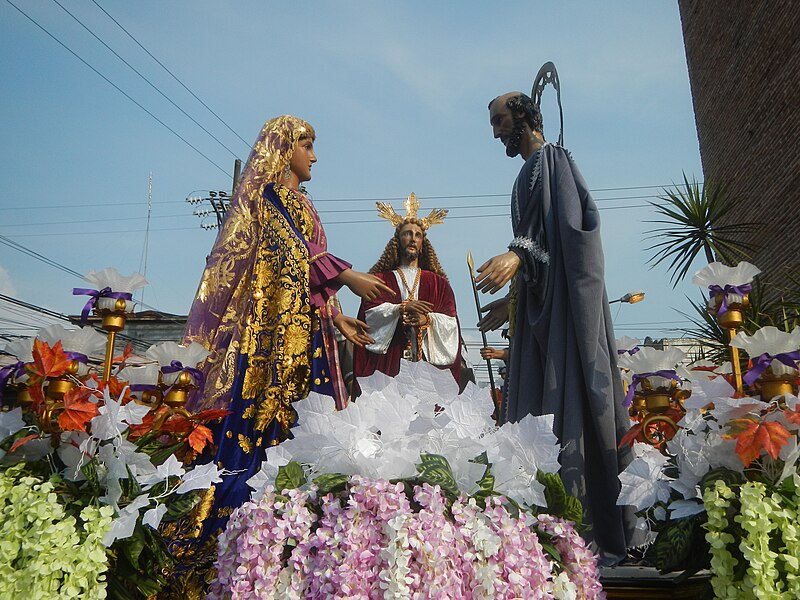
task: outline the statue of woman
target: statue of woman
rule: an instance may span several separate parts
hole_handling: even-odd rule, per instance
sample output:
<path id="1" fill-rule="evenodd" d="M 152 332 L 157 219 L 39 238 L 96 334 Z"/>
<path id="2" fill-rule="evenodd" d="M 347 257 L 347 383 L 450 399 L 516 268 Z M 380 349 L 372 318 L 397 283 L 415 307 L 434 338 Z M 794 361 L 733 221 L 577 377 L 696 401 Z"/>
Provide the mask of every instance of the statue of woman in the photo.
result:
<path id="1" fill-rule="evenodd" d="M 257 138 L 206 266 L 187 322 L 184 343 L 198 342 L 212 353 L 199 367 L 206 377 L 203 393 L 196 392 L 186 407 L 191 411 L 219 408 L 231 410 L 215 434 L 216 451 L 215 462 L 228 473 L 201 503 L 202 539 L 223 529 L 230 513 L 249 498 L 250 490 L 245 482 L 258 470 L 268 448 L 287 438 L 296 416 L 291 403 L 306 397 L 311 390 L 334 397 L 340 409 L 347 401 L 340 368 L 334 327 L 357 346 L 373 342 L 364 323 L 340 313 L 334 295 L 343 284 L 365 300 L 391 290 L 376 276 L 353 271 L 350 264 L 328 253 L 326 237 L 317 212 L 301 184 L 311 179 L 312 165 L 316 162 L 314 129 L 306 121 L 286 115 L 267 121 Z"/>

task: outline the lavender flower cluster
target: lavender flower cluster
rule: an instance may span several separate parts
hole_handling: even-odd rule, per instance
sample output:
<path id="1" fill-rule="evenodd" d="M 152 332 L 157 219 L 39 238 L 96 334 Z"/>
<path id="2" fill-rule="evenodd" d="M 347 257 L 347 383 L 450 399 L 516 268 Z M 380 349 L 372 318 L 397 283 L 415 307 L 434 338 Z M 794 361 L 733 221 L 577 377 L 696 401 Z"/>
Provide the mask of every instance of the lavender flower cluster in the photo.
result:
<path id="1" fill-rule="evenodd" d="M 595 558 L 570 522 L 547 515 L 514 517 L 504 496 L 490 496 L 481 508 L 474 499 L 461 494 L 451 505 L 438 486 L 415 485 L 410 500 L 404 484 L 352 475 L 342 493 L 318 496 L 316 488 L 287 490 L 279 495 L 270 485 L 258 501 L 246 503 L 232 514 L 227 530 L 220 537 L 217 564 L 218 577 L 209 599 L 298 598 L 534 598 L 604 598 Z M 553 545 L 562 557 L 558 562 L 544 550 L 542 541 Z"/>

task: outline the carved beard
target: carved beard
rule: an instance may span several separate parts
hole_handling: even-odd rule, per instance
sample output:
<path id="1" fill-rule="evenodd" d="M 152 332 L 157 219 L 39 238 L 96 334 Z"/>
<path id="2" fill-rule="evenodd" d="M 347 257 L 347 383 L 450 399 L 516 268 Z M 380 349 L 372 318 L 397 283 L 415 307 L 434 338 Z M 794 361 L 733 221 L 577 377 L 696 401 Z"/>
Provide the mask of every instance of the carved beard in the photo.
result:
<path id="1" fill-rule="evenodd" d="M 512 115 L 514 125 L 507 144 L 506 147 L 506 153 L 508 157 L 516 157 L 520 152 L 520 146 L 525 124 L 524 119 L 515 115 Z"/>
<path id="2" fill-rule="evenodd" d="M 419 257 L 419 253 L 416 247 L 411 245 L 403 246 L 401 250 L 402 257 L 411 260 L 415 259 Z"/>

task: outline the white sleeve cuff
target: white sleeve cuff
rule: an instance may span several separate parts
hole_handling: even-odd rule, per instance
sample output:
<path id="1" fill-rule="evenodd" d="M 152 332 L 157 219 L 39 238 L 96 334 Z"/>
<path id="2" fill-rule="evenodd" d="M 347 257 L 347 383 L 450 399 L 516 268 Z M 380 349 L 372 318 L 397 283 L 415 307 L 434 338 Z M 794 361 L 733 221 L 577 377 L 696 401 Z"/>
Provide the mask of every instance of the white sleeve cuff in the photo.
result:
<path id="1" fill-rule="evenodd" d="M 377 354 L 386 354 L 396 329 L 400 316 L 400 304 L 383 303 L 365 311 L 365 320 L 369 328 L 368 333 L 375 341 L 371 344 L 364 346 L 368 351 Z"/>
<path id="2" fill-rule="evenodd" d="M 457 318 L 439 313 L 430 312 L 428 316 L 431 322 L 423 339 L 423 348 L 426 359 L 433 365 L 442 367 L 454 364 L 458 355 L 459 343 L 459 338 Z"/>

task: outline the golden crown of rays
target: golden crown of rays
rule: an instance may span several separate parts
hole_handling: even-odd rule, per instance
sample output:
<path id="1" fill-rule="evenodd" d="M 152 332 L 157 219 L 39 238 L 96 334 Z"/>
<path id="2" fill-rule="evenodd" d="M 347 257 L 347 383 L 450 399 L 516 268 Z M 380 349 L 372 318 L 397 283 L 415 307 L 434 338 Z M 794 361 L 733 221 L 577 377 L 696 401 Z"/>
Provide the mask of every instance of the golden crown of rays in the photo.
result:
<path id="1" fill-rule="evenodd" d="M 420 203 L 415 193 L 411 193 L 404 202 L 406 213 L 405 217 L 396 212 L 390 203 L 376 202 L 379 217 L 386 219 L 396 228 L 404 223 L 405 221 L 413 219 L 418 220 L 420 227 L 425 230 L 432 226 L 443 222 L 449 211 L 446 209 L 434 209 L 424 218 L 418 219 L 417 214 Z"/>

